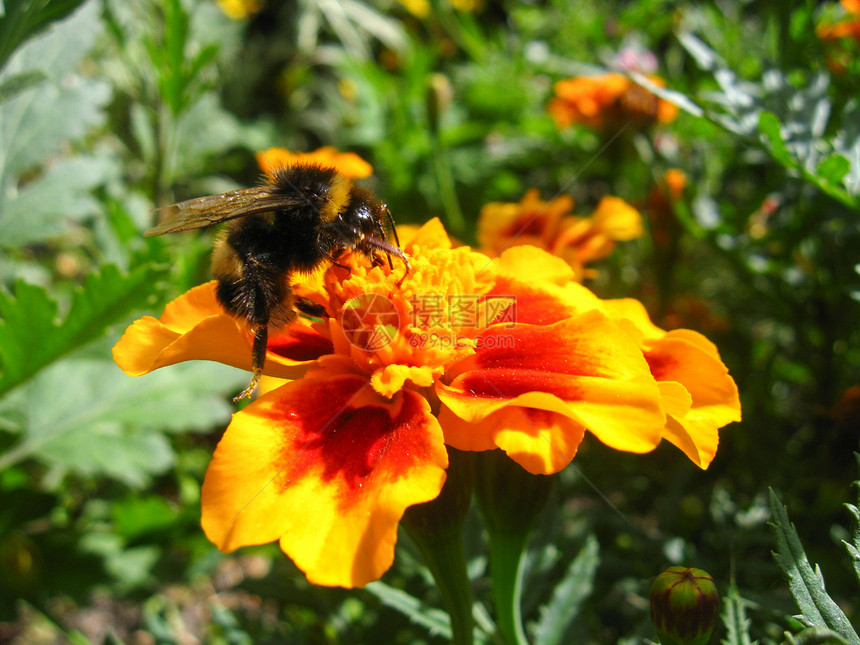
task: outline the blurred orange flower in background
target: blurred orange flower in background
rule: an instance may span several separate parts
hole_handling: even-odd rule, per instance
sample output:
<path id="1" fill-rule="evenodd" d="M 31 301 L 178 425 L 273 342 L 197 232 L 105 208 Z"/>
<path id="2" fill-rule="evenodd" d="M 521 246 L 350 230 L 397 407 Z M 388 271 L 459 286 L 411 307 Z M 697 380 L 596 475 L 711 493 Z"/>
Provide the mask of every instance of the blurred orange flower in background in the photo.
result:
<path id="1" fill-rule="evenodd" d="M 860 59 L 860 0 L 841 0 L 842 6 L 848 14 L 846 19 L 831 23 L 827 22 L 817 25 L 816 33 L 825 46 L 826 65 L 836 74 L 844 74 L 850 69 L 857 71 L 858 59 Z"/>
<path id="2" fill-rule="evenodd" d="M 326 146 L 309 153 L 291 152 L 283 148 L 274 147 L 255 154 L 259 167 L 270 177 L 275 169 L 296 164 L 315 164 L 326 167 L 332 167 L 343 175 L 352 179 L 357 179 L 370 176 L 373 172 L 372 166 L 358 155 L 350 152 L 343 153 L 330 146 Z"/>
<path id="3" fill-rule="evenodd" d="M 607 257 L 614 249 L 617 242 L 635 239 L 643 235 L 641 216 L 637 210 L 618 197 L 606 196 L 599 203 L 590 217 L 572 215 L 574 203 L 570 195 L 562 195 L 548 202 L 541 200 L 538 189 L 530 189 L 518 203 L 489 203 L 483 207 L 479 216 L 477 238 L 483 252 L 494 257 L 510 246 L 534 245 L 562 258 L 573 267 L 578 281 L 587 276 L 586 265 Z"/>
<path id="4" fill-rule="evenodd" d="M 677 118 L 678 108 L 673 104 L 658 98 L 653 93 L 621 74 L 609 73 L 600 76 L 571 78 L 556 82 L 554 86 L 555 96 L 546 107 L 560 129 L 579 123 L 596 128 L 611 125 L 621 126 L 631 120 L 641 129 L 657 123 L 669 123 Z M 665 86 L 665 80 L 651 75 L 650 80 L 660 86 Z"/>

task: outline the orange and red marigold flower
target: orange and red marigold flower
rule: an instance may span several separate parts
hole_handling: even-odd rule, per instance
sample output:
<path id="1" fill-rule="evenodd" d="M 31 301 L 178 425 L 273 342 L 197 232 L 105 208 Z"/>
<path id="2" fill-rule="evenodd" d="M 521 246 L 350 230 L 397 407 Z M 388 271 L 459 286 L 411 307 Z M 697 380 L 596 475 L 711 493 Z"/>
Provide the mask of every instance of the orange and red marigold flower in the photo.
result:
<path id="1" fill-rule="evenodd" d="M 565 260 L 574 270 L 579 282 L 587 274 L 586 265 L 606 257 L 612 252 L 619 241 L 628 241 L 642 236 L 644 232 L 640 212 L 620 198 L 609 196 L 603 197 L 590 217 L 572 216 L 574 201 L 569 195 L 563 194 L 548 202 L 541 199 L 537 189 L 530 189 L 518 203 L 489 203 L 482 208 L 478 223 L 477 237 L 482 251 L 494 257 L 510 246 L 533 245 Z"/>
<path id="2" fill-rule="evenodd" d="M 651 92 L 622 74 L 608 73 L 600 76 L 588 77 L 576 77 L 556 82 L 554 86 L 555 96 L 546 107 L 560 129 L 576 123 L 598 128 L 608 125 L 620 126 L 630 121 L 642 129 L 657 123 L 670 123 L 677 117 L 678 109 L 674 104 L 660 99 Z M 666 83 L 661 78 L 652 75 L 650 80 L 661 87 Z"/>
<path id="3" fill-rule="evenodd" d="M 560 259 L 532 246 L 511 247 L 494 259 L 465 247 L 454 248 L 436 219 L 421 228 L 405 246 L 412 268 L 404 277 L 404 266 L 372 266 L 362 257 L 339 259 L 339 264 L 298 280 L 296 293 L 325 307 L 328 317 L 320 320 L 303 318 L 269 339 L 265 373 L 279 380 L 262 396 L 235 415 L 214 453 L 202 490 L 202 525 L 207 536 L 223 551 L 276 540 L 312 583 L 353 587 L 379 578 L 392 564 L 398 524 L 407 507 L 436 498 L 446 480 L 447 445 L 464 450 L 502 449 L 529 473 L 555 474 L 572 460 L 587 430 L 611 448 L 638 453 L 652 451 L 665 437 L 703 469 L 714 458 L 720 427 L 741 417 L 737 391 L 713 344 L 688 329 L 665 332 L 652 324 L 638 301 L 602 301 L 575 280 L 574 270 Z M 132 324 L 114 348 L 115 360 L 126 373 L 137 376 L 183 360 L 207 359 L 249 369 L 252 339 L 248 328 L 217 305 L 213 281 L 191 290 L 168 305 L 160 319 L 145 317 Z"/>
<path id="4" fill-rule="evenodd" d="M 841 4 L 847 15 L 841 20 L 834 22 L 823 22 L 817 26 L 816 31 L 824 46 L 826 62 L 828 66 L 834 73 L 843 74 L 850 70 L 857 71 L 857 62 L 860 51 L 860 0 L 841 0 Z"/>

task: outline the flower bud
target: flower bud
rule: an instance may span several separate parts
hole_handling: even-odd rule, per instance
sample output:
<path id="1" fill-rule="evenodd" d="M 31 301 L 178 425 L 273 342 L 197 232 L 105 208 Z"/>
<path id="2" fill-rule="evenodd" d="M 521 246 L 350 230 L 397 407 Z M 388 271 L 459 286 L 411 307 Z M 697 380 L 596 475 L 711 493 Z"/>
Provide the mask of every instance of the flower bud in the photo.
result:
<path id="1" fill-rule="evenodd" d="M 718 615 L 719 597 L 712 577 L 702 569 L 673 566 L 657 576 L 652 584 L 650 592 L 651 602 L 651 620 L 662 645 L 705 645 L 709 639 Z"/>

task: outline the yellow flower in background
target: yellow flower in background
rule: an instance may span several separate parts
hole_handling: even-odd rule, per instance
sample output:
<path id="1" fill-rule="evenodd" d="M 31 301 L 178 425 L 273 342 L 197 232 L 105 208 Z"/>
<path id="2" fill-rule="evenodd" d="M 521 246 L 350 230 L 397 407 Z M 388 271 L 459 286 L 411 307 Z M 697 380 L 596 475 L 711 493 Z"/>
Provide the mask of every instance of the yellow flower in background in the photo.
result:
<path id="1" fill-rule="evenodd" d="M 333 168 L 343 175 L 352 179 L 363 178 L 371 175 L 373 171 L 372 166 L 356 154 L 351 152 L 341 153 L 335 147 L 326 146 L 309 153 L 291 152 L 282 148 L 273 147 L 256 154 L 258 165 L 270 177 L 275 169 L 292 165 L 312 163 Z"/>
<path id="2" fill-rule="evenodd" d="M 519 203 L 491 203 L 484 206 L 479 216 L 477 238 L 482 250 L 489 255 L 496 255 L 511 246 L 531 245 L 536 246 L 564 259 L 573 267 L 579 280 L 586 276 L 586 265 L 606 257 L 614 250 L 617 242 L 635 239 L 643 235 L 641 216 L 637 210 L 618 197 L 605 196 L 589 218 L 572 215 L 574 204 L 570 196 L 562 195 L 548 202 L 541 200 L 538 189 L 530 189 Z"/>
<path id="3" fill-rule="evenodd" d="M 411 14 L 417 18 L 424 19 L 430 15 L 431 11 L 431 3 L 427 0 L 398 0 L 399 3 Z M 456 10 L 464 12 L 477 12 L 484 8 L 484 0 L 448 0 L 448 4 Z"/>
<path id="4" fill-rule="evenodd" d="M 632 305 L 605 303 L 574 280 L 575 272 L 563 260 L 532 246 L 513 247 L 494 259 L 465 247 L 454 248 L 438 219 L 425 224 L 404 247 L 412 268 L 368 262 L 361 254 L 343 255 L 326 270 L 297 280 L 295 292 L 326 309 L 324 318 L 304 318 L 269 336 L 265 375 L 277 378 L 257 400 L 235 414 L 213 456 L 202 490 L 202 525 L 207 536 L 223 551 L 276 540 L 313 584 L 355 587 L 379 578 L 392 564 L 399 521 L 407 507 L 434 499 L 444 484 L 448 459 L 445 445 L 467 450 L 501 449 L 531 474 L 557 473 L 573 459 L 587 431 L 614 449 L 638 453 L 650 452 L 666 437 L 701 467 L 706 467 L 715 448 L 717 429 L 735 417 L 736 394 L 715 349 L 695 334 L 654 331 Z M 146 317 L 132 324 L 114 348 L 114 359 L 127 374 L 138 375 L 184 360 L 207 359 L 249 369 L 253 336 L 246 324 L 227 314 L 215 299 L 215 281 L 193 289 L 168 305 L 160 319 Z M 553 207 L 564 215 L 564 200 Z"/>
<path id="5" fill-rule="evenodd" d="M 261 9 L 261 0 L 217 0 L 218 5 L 227 16 L 235 20 L 242 19 L 255 14 Z"/>
<path id="6" fill-rule="evenodd" d="M 615 73 L 608 73 L 601 76 L 589 77 L 577 77 L 556 82 L 554 88 L 555 96 L 546 107 L 560 129 L 579 123 L 596 128 L 611 125 L 621 126 L 631 120 L 639 127 L 647 127 L 656 123 L 669 123 L 677 117 L 678 109 L 675 105 L 661 99 L 623 75 Z M 661 86 L 666 85 L 662 78 L 653 76 L 649 79 Z"/>

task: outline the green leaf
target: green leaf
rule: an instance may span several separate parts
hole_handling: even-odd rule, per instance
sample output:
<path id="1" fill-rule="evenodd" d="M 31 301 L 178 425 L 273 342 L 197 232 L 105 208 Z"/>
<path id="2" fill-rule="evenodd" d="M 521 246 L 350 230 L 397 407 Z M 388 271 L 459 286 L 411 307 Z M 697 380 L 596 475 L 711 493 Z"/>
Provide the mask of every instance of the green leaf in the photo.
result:
<path id="1" fill-rule="evenodd" d="M 36 35 L 45 29 L 52 23 L 67 16 L 85 1 L 83 0 L 5 0 L 3 4 L 3 12 L 0 16 L 0 70 L 4 66 L 11 55 L 24 41 Z"/>
<path id="2" fill-rule="evenodd" d="M 429 607 L 420 600 L 401 590 L 390 586 L 380 581 L 376 581 L 367 585 L 364 589 L 376 597 L 383 604 L 400 612 L 413 622 L 425 628 L 432 635 L 451 640 L 451 630 L 450 621 L 446 613 L 438 609 Z"/>
<path id="3" fill-rule="evenodd" d="M 721 642 L 725 645 L 756 645 L 757 641 L 751 641 L 749 633 L 750 622 L 745 613 L 746 602 L 741 596 L 736 586 L 733 582 L 723 600 L 722 620 L 726 628 L 726 638 Z"/>
<path id="4" fill-rule="evenodd" d="M 540 618 L 532 630 L 534 637 L 534 645 L 553 645 L 570 642 L 569 634 L 578 616 L 583 603 L 593 591 L 594 579 L 599 562 L 599 545 L 594 535 L 589 535 L 585 544 L 570 565 L 561 581 L 554 590 L 551 599 L 540 611 Z"/>
<path id="5" fill-rule="evenodd" d="M 35 86 L 48 78 L 43 72 L 35 70 L 14 75 L 4 79 L 0 84 L 0 103 L 4 102 L 27 89 Z"/>
<path id="6" fill-rule="evenodd" d="M 198 172 L 204 172 L 211 159 L 235 146 L 246 145 L 238 122 L 234 116 L 220 106 L 217 97 L 213 94 L 206 94 L 187 108 L 177 121 L 177 142 L 170 176 L 180 176 L 175 173 L 180 172 L 183 177 Z"/>
<path id="7" fill-rule="evenodd" d="M 758 127 L 761 134 L 763 134 L 770 145 L 770 149 L 775 159 L 787 167 L 793 167 L 794 163 L 782 137 L 780 121 L 775 115 L 769 112 L 762 112 L 759 117 Z"/>
<path id="8" fill-rule="evenodd" d="M 840 183 L 850 170 L 851 166 L 850 162 L 843 155 L 831 155 L 825 159 L 818 165 L 817 174 L 823 179 L 832 184 L 836 185 Z"/>
<path id="9" fill-rule="evenodd" d="M 858 582 L 860 584 L 860 505 L 856 506 L 851 504 L 845 504 L 846 507 L 852 517 L 852 543 L 843 541 L 844 546 L 845 545 L 852 563 Z M 855 458 L 858 463 L 858 467 L 860 467 L 860 453 L 855 453 Z M 854 485 L 860 492 L 860 481 L 855 481 Z M 860 498 L 860 493 L 857 497 Z"/>
<path id="10" fill-rule="evenodd" d="M 849 504 L 845 505 L 851 515 L 854 528 L 852 536 L 852 543 L 843 542 L 849 554 L 858 582 L 860 582 L 860 509 L 856 506 Z"/>
<path id="11" fill-rule="evenodd" d="M 105 476 L 136 486 L 144 485 L 152 475 L 164 472 L 174 464 L 174 454 L 164 431 L 204 430 L 226 426 L 232 407 L 226 403 L 225 389 L 234 389 L 247 380 L 247 374 L 233 368 L 209 363 L 191 363 L 179 365 L 139 378 L 125 376 L 112 361 L 104 359 L 66 359 L 41 372 L 27 387 L 17 390 L 3 402 L 0 413 L 18 419 L 22 440 L 0 456 L 0 470 L 25 459 L 35 459 L 63 470 L 84 475 Z"/>
<path id="12" fill-rule="evenodd" d="M 132 497 L 116 502 L 111 508 L 114 531 L 127 541 L 134 540 L 140 536 L 157 533 L 169 527 L 176 521 L 177 513 L 162 497 L 152 495 L 142 498 Z"/>
<path id="13" fill-rule="evenodd" d="M 18 281 L 13 294 L 0 290 L 0 395 L 23 383 L 49 364 L 101 336 L 108 326 L 118 321 L 146 302 L 151 292 L 151 286 L 161 272 L 145 264 L 125 276 L 114 265 L 106 265 L 100 273 L 90 274 L 82 288 L 73 295 L 67 314 L 61 321 L 57 320 L 58 305 L 43 288 Z"/>
<path id="14" fill-rule="evenodd" d="M 154 545 L 147 545 L 128 548 L 120 537 L 114 534 L 94 532 L 90 532 L 81 538 L 81 545 L 86 552 L 96 555 L 103 560 L 106 571 L 117 581 L 119 589 L 127 591 L 152 581 L 153 575 L 152 571 L 161 554 L 160 549 Z"/>
<path id="15" fill-rule="evenodd" d="M 851 100 L 841 114 L 841 121 L 834 142 L 834 148 L 835 152 L 842 155 L 849 161 L 850 169 L 843 181 L 849 193 L 854 196 L 860 195 L 860 104 L 855 100 Z"/>
<path id="16" fill-rule="evenodd" d="M 858 124 L 856 101 L 849 101 L 840 114 L 833 114 L 829 89 L 829 77 L 825 74 L 809 75 L 801 87 L 780 69 L 765 70 L 759 83 L 744 81 L 708 46 L 691 33 L 682 33 L 679 38 L 683 46 L 702 68 L 710 72 L 720 88 L 720 92 L 708 96 L 711 106 L 704 109 L 688 100 L 679 100 L 677 96 L 644 83 L 660 97 L 673 102 L 688 113 L 705 118 L 730 132 L 756 139 L 776 161 L 828 195 L 850 207 L 860 207 L 856 196 L 860 193 L 860 128 Z M 835 122 L 836 137 L 827 135 L 827 128 Z M 826 154 L 831 156 L 822 161 L 821 156 Z"/>
<path id="17" fill-rule="evenodd" d="M 96 216 L 102 212 L 102 205 L 90 194 L 91 190 L 105 183 L 113 169 L 113 163 L 107 158 L 95 158 L 83 156 L 75 156 L 52 165 L 43 175 L 29 182 L 17 192 L 16 198 L 6 202 L 0 214 L 0 229 L 5 231 L 0 247 L 11 248 L 42 242 L 64 231 L 72 221 Z"/>
<path id="18" fill-rule="evenodd" d="M 860 645 L 860 639 L 843 612 L 827 593 L 822 575 L 818 567 L 813 568 L 808 561 L 794 526 L 790 523 L 785 506 L 781 503 L 775 492 L 770 489 L 770 504 L 773 520 L 771 524 L 775 531 L 778 551 L 772 555 L 787 581 L 792 595 L 801 612 L 797 618 L 809 627 L 826 628 L 832 630 L 841 636 L 851 645 Z"/>
<path id="19" fill-rule="evenodd" d="M 5 71 L 0 81 L 25 73 L 38 72 L 47 76 L 47 80 L 34 87 L 23 91 L 4 103 L 0 115 L 0 211 L 5 210 L 13 192 L 8 187 L 22 174 L 40 166 L 48 155 L 56 154 L 63 141 L 76 139 L 84 135 L 93 127 L 104 123 L 105 115 L 102 109 L 110 99 L 111 87 L 104 81 L 81 76 L 77 70 L 102 28 L 95 3 L 90 3 L 69 19 L 58 25 L 47 34 L 28 44 L 18 52 Z"/>
<path id="20" fill-rule="evenodd" d="M 795 635 L 786 634 L 786 645 L 849 645 L 848 641 L 829 629 L 821 628 L 809 628 Z"/>

